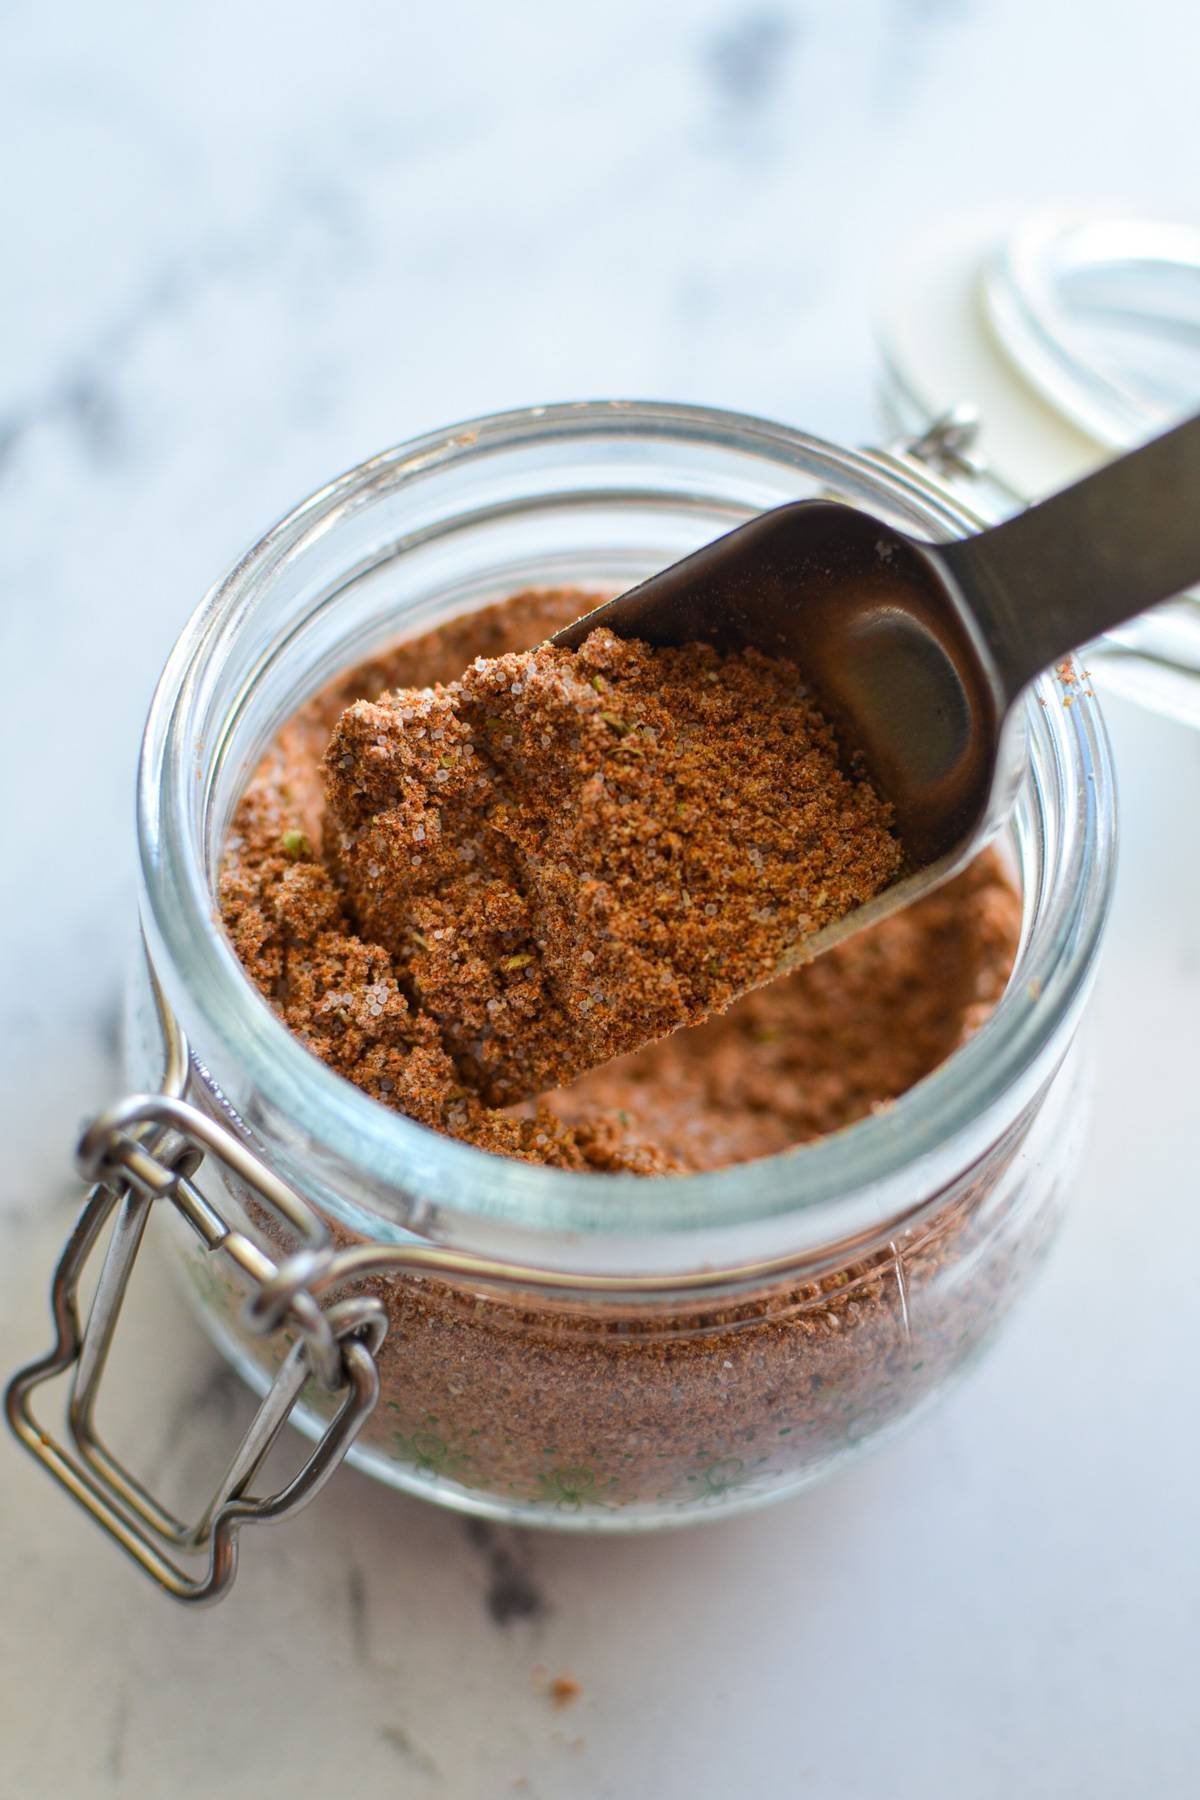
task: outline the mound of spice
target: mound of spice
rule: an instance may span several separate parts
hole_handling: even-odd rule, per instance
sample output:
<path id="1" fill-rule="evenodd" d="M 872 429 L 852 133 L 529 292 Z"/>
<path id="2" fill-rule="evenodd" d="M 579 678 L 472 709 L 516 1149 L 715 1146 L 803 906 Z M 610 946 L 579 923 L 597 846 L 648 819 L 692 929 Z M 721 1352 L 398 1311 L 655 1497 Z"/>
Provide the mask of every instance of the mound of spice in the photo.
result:
<path id="1" fill-rule="evenodd" d="M 577 652 L 550 646 L 475 662 L 451 685 L 402 690 L 352 704 L 338 720 L 326 756 L 326 848 L 362 937 L 386 948 L 401 988 L 437 1029 L 465 1084 L 494 1106 L 521 1101 L 726 1008 L 738 995 L 771 980 L 822 926 L 836 922 L 896 879 L 903 861 L 887 808 L 860 770 L 848 767 L 794 665 L 749 651 L 723 655 L 704 644 L 657 649 L 596 629 Z"/>
<path id="2" fill-rule="evenodd" d="M 220 889 L 221 912 L 237 956 L 282 1021 L 322 1061 L 379 1102 L 491 1153 L 571 1170 L 659 1175 L 702 1171 L 769 1155 L 843 1127 L 888 1104 L 949 1056 L 986 1016 L 1006 986 L 1020 931 L 1020 902 L 998 856 L 988 851 L 955 883 L 736 1002 L 729 1010 L 517 1108 L 491 1108 L 463 1079 L 436 1023 L 408 983 L 406 961 L 361 932 L 339 880 L 325 812 L 323 756 L 337 721 L 355 702 L 418 686 L 450 684 L 475 655 L 498 658 L 527 649 L 588 609 L 597 597 L 572 590 L 530 590 L 447 622 L 341 674 L 288 721 L 248 784 L 227 839 Z"/>
<path id="3" fill-rule="evenodd" d="M 647 1175 L 676 1172 L 675 1160 L 626 1131 L 617 1116 L 607 1113 L 568 1122 L 541 1105 L 525 1109 L 519 1117 L 491 1108 L 464 1083 L 435 1022 L 405 990 L 389 950 L 358 936 L 340 887 L 319 854 L 320 810 L 309 717 L 294 726 L 260 767 L 237 810 L 220 883 L 221 913 L 239 960 L 285 1024 L 318 1059 L 384 1105 L 492 1153 L 572 1170 L 624 1171 Z"/>
<path id="4" fill-rule="evenodd" d="M 951 884 L 709 1018 L 513 1109 L 492 1109 L 463 1082 L 440 1028 L 410 978 L 409 955 L 369 936 L 343 885 L 342 826 L 327 822 L 321 756 L 340 716 L 357 701 L 455 679 L 472 658 L 521 652 L 588 608 L 593 595 L 535 590 L 454 620 L 342 675 L 295 714 L 251 780 L 227 841 L 220 904 L 237 954 L 280 1018 L 326 1063 L 381 1102 L 488 1151 L 567 1169 L 689 1174 L 754 1160 L 840 1129 L 888 1105 L 942 1062 L 982 1023 L 1006 987 L 1019 939 L 1022 905 L 998 855 L 989 850 Z M 408 1469 L 413 1484 L 496 1496 L 554 1516 L 621 1508 L 700 1510 L 813 1475 L 926 1400 L 982 1344 L 1018 1293 L 1050 1230 L 1059 1191 L 1053 1162 L 1032 1149 L 1017 1180 L 1025 1121 L 926 1212 L 884 1244 L 850 1248 L 838 1265 L 727 1300 L 639 1310 L 407 1278 L 373 1283 L 393 1322 L 380 1356 L 382 1397 L 361 1442 Z M 236 1338 L 245 1294 L 187 1235 L 193 1277 Z M 245 1339 L 249 1358 L 269 1356 L 261 1339 Z"/>

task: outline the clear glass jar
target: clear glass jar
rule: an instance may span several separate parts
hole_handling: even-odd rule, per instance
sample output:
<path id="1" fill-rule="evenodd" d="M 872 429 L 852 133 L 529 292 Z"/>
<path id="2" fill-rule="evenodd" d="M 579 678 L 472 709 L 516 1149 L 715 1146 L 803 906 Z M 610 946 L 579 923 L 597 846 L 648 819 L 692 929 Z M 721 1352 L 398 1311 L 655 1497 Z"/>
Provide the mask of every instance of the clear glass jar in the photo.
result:
<path id="1" fill-rule="evenodd" d="M 148 723 L 138 786 L 143 926 L 156 976 L 191 1045 L 190 1099 L 231 1126 L 326 1219 L 337 1243 L 386 1249 L 431 1242 L 520 1268 L 519 1282 L 376 1273 L 362 1285 L 385 1302 L 392 1326 L 379 1354 L 382 1394 L 350 1456 L 382 1479 L 445 1504 L 502 1519 L 593 1531 L 663 1526 L 737 1510 L 801 1489 L 914 1415 L 986 1343 L 1028 1280 L 1071 1185 L 1082 1121 L 1072 1045 L 1104 921 L 1113 867 L 1113 791 L 1101 723 L 1088 697 L 1067 708 L 1052 680 L 1028 698 L 1026 768 L 1007 838 L 1023 895 L 1024 928 L 1014 977 L 993 1016 L 960 1051 L 885 1112 L 790 1153 L 708 1174 L 660 1179 L 568 1173 L 495 1158 L 388 1111 L 320 1064 L 280 1023 L 243 973 L 214 918 L 214 888 L 226 827 L 249 774 L 285 719 L 334 674 L 402 636 L 531 584 L 616 590 L 762 509 L 814 493 L 842 495 L 931 538 L 960 534 L 975 521 L 917 462 L 836 448 L 777 425 L 706 409 L 618 403 L 532 409 L 479 421 L 375 457 L 317 494 L 277 525 L 206 600 L 169 659 Z M 211 1332 L 251 1383 L 265 1389 L 283 1352 L 242 1324 L 245 1289 L 181 1226 L 172 1252 Z M 129 1072 L 135 1086 L 153 1086 L 163 1058 L 149 982 L 140 971 L 129 999 Z M 218 1201 L 228 1217 L 261 1236 L 264 1218 L 236 1179 L 223 1180 Z M 295 1416 L 315 1436 L 328 1411 L 314 1390 Z"/>

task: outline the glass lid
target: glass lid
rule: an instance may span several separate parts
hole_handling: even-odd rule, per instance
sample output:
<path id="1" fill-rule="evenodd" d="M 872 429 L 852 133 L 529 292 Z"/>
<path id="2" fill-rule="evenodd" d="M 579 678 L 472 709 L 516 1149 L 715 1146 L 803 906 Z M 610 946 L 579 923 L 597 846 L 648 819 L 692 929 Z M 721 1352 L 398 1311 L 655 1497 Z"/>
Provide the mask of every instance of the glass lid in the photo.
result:
<path id="1" fill-rule="evenodd" d="M 879 310 L 888 423 L 919 439 L 937 420 L 973 414 L 976 426 L 965 456 L 943 471 L 981 514 L 996 519 L 1083 476 L 1090 469 L 1200 411 L 1200 226 L 1077 206 L 939 220 L 888 274 Z M 1110 633 L 1086 652 L 1101 685 L 1169 716 L 1200 727 L 1200 589 L 1194 589 Z"/>
<path id="2" fill-rule="evenodd" d="M 1127 449 L 1200 409 L 1200 229 L 1189 225 L 1128 218 L 1055 214 L 1040 213 L 1017 225 L 994 252 L 983 273 L 982 296 L 986 317 L 1004 352 L 1050 405 L 1091 437 L 1113 450 Z"/>

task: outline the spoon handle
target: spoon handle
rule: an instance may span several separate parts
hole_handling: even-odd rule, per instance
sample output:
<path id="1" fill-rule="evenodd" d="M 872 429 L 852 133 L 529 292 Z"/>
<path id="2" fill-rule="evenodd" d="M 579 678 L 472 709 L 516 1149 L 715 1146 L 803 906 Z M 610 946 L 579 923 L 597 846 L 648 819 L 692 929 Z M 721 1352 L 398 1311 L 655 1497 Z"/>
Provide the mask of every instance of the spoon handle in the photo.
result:
<path id="1" fill-rule="evenodd" d="M 938 547 L 937 560 L 960 589 L 988 643 L 1010 700 L 1039 672 L 1107 630 L 1200 580 L 1200 415 L 996 527 L 968 539 Z"/>

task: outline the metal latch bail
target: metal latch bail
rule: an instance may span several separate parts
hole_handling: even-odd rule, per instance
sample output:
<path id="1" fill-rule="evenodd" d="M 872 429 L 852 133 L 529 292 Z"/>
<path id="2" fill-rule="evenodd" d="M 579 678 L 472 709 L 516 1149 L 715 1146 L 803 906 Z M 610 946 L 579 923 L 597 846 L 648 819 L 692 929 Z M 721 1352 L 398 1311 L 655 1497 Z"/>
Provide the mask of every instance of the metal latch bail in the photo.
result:
<path id="1" fill-rule="evenodd" d="M 22 1444 L 165 1591 L 183 1602 L 208 1602 L 223 1596 L 236 1574 L 238 1534 L 243 1524 L 286 1519 L 311 1500 L 339 1466 L 377 1403 L 381 1383 L 376 1359 L 389 1327 L 385 1301 L 360 1289 L 364 1279 L 431 1276 L 487 1292 L 539 1292 L 631 1302 L 736 1291 L 782 1277 L 799 1278 L 806 1255 L 792 1251 L 726 1267 L 703 1266 L 674 1274 L 577 1272 L 518 1264 L 414 1238 L 389 1242 L 356 1241 L 336 1249 L 322 1218 L 233 1131 L 184 1099 L 190 1068 L 187 1044 L 150 968 L 167 1053 L 160 1093 L 130 1096 L 104 1112 L 86 1129 L 77 1151 L 79 1171 L 93 1184 L 53 1276 L 50 1296 L 56 1341 L 48 1354 L 18 1371 L 4 1392 L 7 1421 Z M 191 1526 L 177 1519 L 106 1449 L 94 1426 L 95 1399 L 128 1283 L 153 1205 L 164 1201 L 174 1208 L 212 1254 L 226 1257 L 250 1284 L 242 1322 L 252 1336 L 288 1331 L 294 1339 L 211 1500 Z M 248 1488 L 311 1378 L 342 1401 L 304 1466 L 282 1490 L 268 1497 L 251 1496 Z M 280 1260 L 263 1244 L 233 1226 L 194 1183 L 205 1157 L 227 1171 L 300 1245 Z M 32 1396 L 39 1387 L 70 1372 L 65 1443 L 53 1437 L 32 1413 Z M 112 1227 L 86 1327 L 80 1322 L 80 1277 L 111 1219 Z M 207 1555 L 199 1573 L 189 1573 L 179 1557 Z M 901 1281 L 899 1249 L 892 1245 Z"/>
<path id="2" fill-rule="evenodd" d="M 126 1098 L 97 1117 L 81 1137 L 76 1164 L 92 1187 L 52 1278 L 51 1305 L 56 1337 L 52 1350 L 14 1375 L 4 1395 L 8 1422 L 22 1443 L 153 1579 L 180 1601 L 205 1602 L 224 1594 L 236 1574 L 238 1534 L 243 1524 L 288 1518 L 313 1498 L 339 1465 L 378 1400 L 379 1378 L 375 1357 L 388 1329 L 383 1302 L 362 1293 L 320 1305 L 309 1284 L 337 1282 L 336 1257 L 323 1220 L 228 1129 L 182 1099 L 189 1062 L 183 1036 L 154 984 L 168 1052 L 162 1092 Z M 169 1202 L 211 1252 L 227 1257 L 251 1284 L 243 1323 L 256 1336 L 289 1330 L 293 1341 L 209 1502 L 189 1525 L 161 1505 L 103 1443 L 95 1426 L 96 1397 L 132 1270 L 155 1202 Z M 311 1376 L 329 1393 L 345 1395 L 326 1430 L 298 1473 L 277 1494 L 254 1497 L 249 1487 Z M 193 1181 L 206 1156 L 235 1177 L 301 1245 L 282 1260 L 228 1221 Z M 31 1410 L 35 1389 L 70 1371 L 65 1443 L 50 1435 Z M 111 1219 L 112 1226 L 86 1326 L 80 1321 L 80 1277 Z M 179 1558 L 207 1554 L 196 1573 Z"/>

